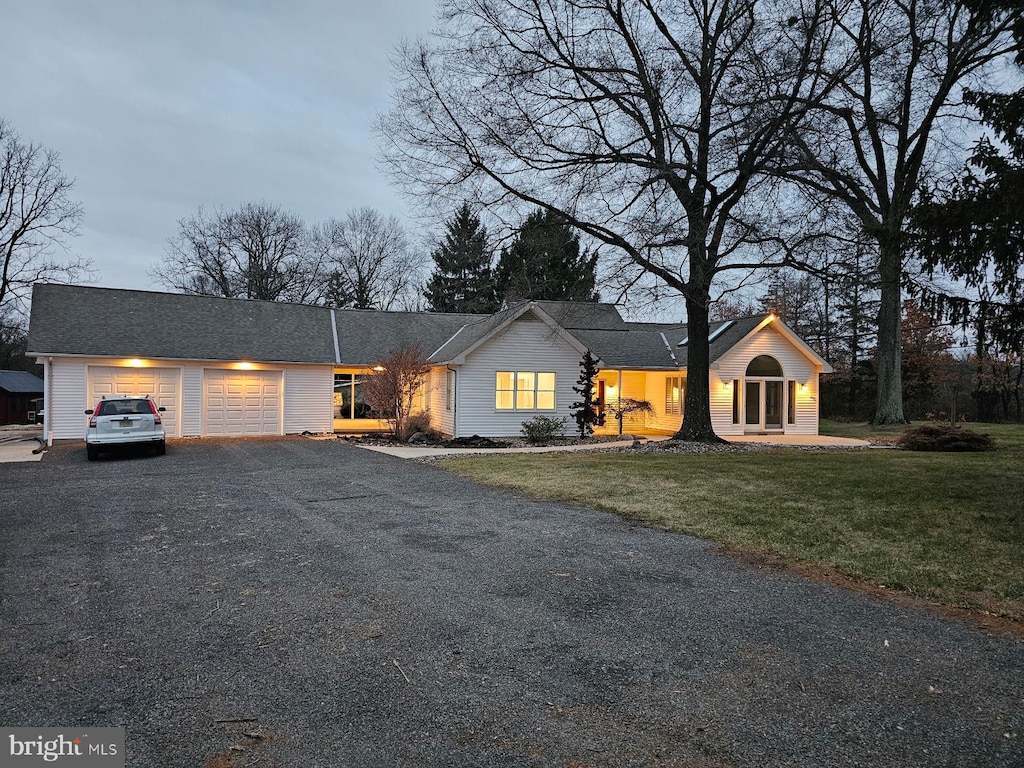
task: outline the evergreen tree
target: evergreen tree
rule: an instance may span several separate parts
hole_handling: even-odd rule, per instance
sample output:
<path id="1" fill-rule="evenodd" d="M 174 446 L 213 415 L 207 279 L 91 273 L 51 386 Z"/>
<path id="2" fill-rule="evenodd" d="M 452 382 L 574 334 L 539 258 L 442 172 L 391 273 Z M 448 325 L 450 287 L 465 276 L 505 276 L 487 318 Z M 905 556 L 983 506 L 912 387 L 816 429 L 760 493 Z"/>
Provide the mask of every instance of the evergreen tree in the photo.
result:
<path id="1" fill-rule="evenodd" d="M 464 203 L 452 219 L 446 222 L 447 234 L 432 255 L 436 269 L 427 283 L 424 294 L 429 304 L 429 310 L 436 312 L 491 313 L 498 309 L 500 303 L 496 295 L 487 244 L 487 233 L 480 220 L 472 211 L 468 203 Z"/>
<path id="2" fill-rule="evenodd" d="M 572 390 L 580 395 L 580 400 L 572 404 L 571 408 L 579 429 L 580 437 L 584 438 L 593 432 L 593 428 L 599 421 L 599 415 L 595 398 L 595 385 L 598 374 L 597 360 L 588 349 L 581 360 L 581 373 L 576 386 Z"/>
<path id="3" fill-rule="evenodd" d="M 979 417 L 987 417 L 986 393 L 991 391 L 989 370 L 1003 357 L 1018 362 L 1014 394 L 1020 419 L 1020 391 L 1024 370 L 1018 363 L 1024 356 L 1024 87 L 1008 93 L 967 91 L 963 99 L 974 107 L 993 135 L 980 138 L 961 177 L 943 185 L 923 189 L 910 215 L 910 241 L 923 261 L 924 276 L 930 279 L 914 287 L 925 309 L 971 330 L 975 339 Z M 1020 0 L 971 0 L 966 4 L 979 24 L 990 24 L 1004 13 L 1017 13 L 1014 31 L 1017 69 L 1024 72 L 1024 24 Z M 931 280 L 936 277 L 950 278 L 957 283 L 950 287 L 947 280 Z"/>
<path id="4" fill-rule="evenodd" d="M 498 296 L 506 302 L 525 300 L 555 300 L 593 302 L 600 300 L 595 288 L 597 256 L 580 250 L 579 237 L 564 218 L 553 212 L 539 209 L 529 215 L 519 230 L 516 240 L 502 252 L 495 273 Z"/>

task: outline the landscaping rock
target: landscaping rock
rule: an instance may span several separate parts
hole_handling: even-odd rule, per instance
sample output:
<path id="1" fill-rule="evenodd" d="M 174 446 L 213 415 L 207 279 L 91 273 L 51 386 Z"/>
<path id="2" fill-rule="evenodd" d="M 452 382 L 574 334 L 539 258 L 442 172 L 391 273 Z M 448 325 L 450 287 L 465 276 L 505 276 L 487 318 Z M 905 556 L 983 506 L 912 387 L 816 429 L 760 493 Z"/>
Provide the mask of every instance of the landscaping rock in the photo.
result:
<path id="1" fill-rule="evenodd" d="M 441 444 L 445 447 L 454 448 L 506 448 L 510 447 L 511 443 L 504 441 L 497 441 L 477 435 L 472 436 L 456 438 L 445 441 Z"/>

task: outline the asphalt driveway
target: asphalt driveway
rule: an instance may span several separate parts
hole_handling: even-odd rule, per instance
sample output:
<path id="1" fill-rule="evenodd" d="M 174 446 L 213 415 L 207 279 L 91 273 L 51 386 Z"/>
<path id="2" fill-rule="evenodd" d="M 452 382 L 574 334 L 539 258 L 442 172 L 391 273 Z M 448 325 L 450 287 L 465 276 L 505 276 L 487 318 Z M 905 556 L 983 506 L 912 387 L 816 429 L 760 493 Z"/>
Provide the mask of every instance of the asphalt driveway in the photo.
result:
<path id="1" fill-rule="evenodd" d="M 83 449 L 58 448 L 36 464 L 0 464 L 0 724 L 127 727 L 129 766 L 583 766 L 1019 766 L 1024 764 L 1024 643 L 715 555 L 703 541 L 642 528 L 611 515 L 490 491 L 438 469 L 336 443 L 297 438 L 261 441 L 178 441 L 161 457 L 86 463 Z"/>

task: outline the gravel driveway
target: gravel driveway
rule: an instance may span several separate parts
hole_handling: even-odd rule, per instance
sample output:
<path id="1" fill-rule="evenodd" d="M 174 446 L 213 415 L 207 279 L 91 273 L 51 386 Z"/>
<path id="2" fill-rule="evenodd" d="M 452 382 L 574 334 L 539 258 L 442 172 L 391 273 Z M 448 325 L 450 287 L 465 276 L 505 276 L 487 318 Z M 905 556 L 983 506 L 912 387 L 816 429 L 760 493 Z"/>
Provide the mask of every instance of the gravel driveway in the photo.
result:
<path id="1" fill-rule="evenodd" d="M 174 441 L 165 457 L 86 462 L 82 448 L 57 448 L 40 463 L 0 465 L 0 724 L 127 727 L 129 766 L 574 766 L 1019 766 L 1024 764 L 1024 643 L 712 554 L 706 542 L 640 527 L 614 516 L 485 489 L 440 470 L 338 443 L 298 439 Z"/>

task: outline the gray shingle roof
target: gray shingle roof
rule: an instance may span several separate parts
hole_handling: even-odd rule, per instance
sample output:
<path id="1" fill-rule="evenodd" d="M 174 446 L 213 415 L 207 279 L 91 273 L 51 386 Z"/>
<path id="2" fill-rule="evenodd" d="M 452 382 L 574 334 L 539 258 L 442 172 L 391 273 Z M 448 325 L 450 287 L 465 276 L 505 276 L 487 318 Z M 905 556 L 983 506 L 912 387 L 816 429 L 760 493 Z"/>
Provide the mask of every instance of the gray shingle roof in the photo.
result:
<path id="1" fill-rule="evenodd" d="M 551 317 L 565 329 L 617 330 L 622 329 L 625 323 L 615 306 L 611 304 L 582 302 L 536 301 L 535 305 Z"/>
<path id="2" fill-rule="evenodd" d="M 23 371 L 5 370 L 0 370 L 0 389 L 10 393 L 17 393 L 21 394 L 30 393 L 38 393 L 40 394 L 44 392 L 44 383 L 42 379 L 28 372 Z"/>
<path id="3" fill-rule="evenodd" d="M 28 345 L 30 353 L 209 360 L 238 360 L 334 364 L 336 359 L 330 309 L 294 304 L 42 283 L 34 287 Z M 531 307 L 531 302 L 522 302 L 492 315 L 334 310 L 341 365 L 369 367 L 403 346 L 415 343 L 437 364 L 452 360 Z M 614 305 L 543 301 L 532 303 L 601 359 L 606 368 L 685 368 L 688 348 L 677 346 L 687 335 L 686 325 L 625 322 Z M 762 315 L 734 320 L 711 343 L 712 363 L 765 319 Z M 712 334 L 724 323 L 713 323 Z"/>
<path id="4" fill-rule="evenodd" d="M 490 317 L 486 315 L 414 312 L 388 312 L 368 310 L 336 310 L 336 317 L 341 365 L 370 366 L 377 363 L 389 354 L 409 344 L 418 344 L 423 355 L 430 356 L 464 327 Z"/>
<path id="5" fill-rule="evenodd" d="M 240 360 L 278 362 L 333 363 L 335 359 L 330 309 L 294 304 L 66 285 L 38 284 L 33 289 L 28 348 L 31 353 L 211 360 Z"/>

